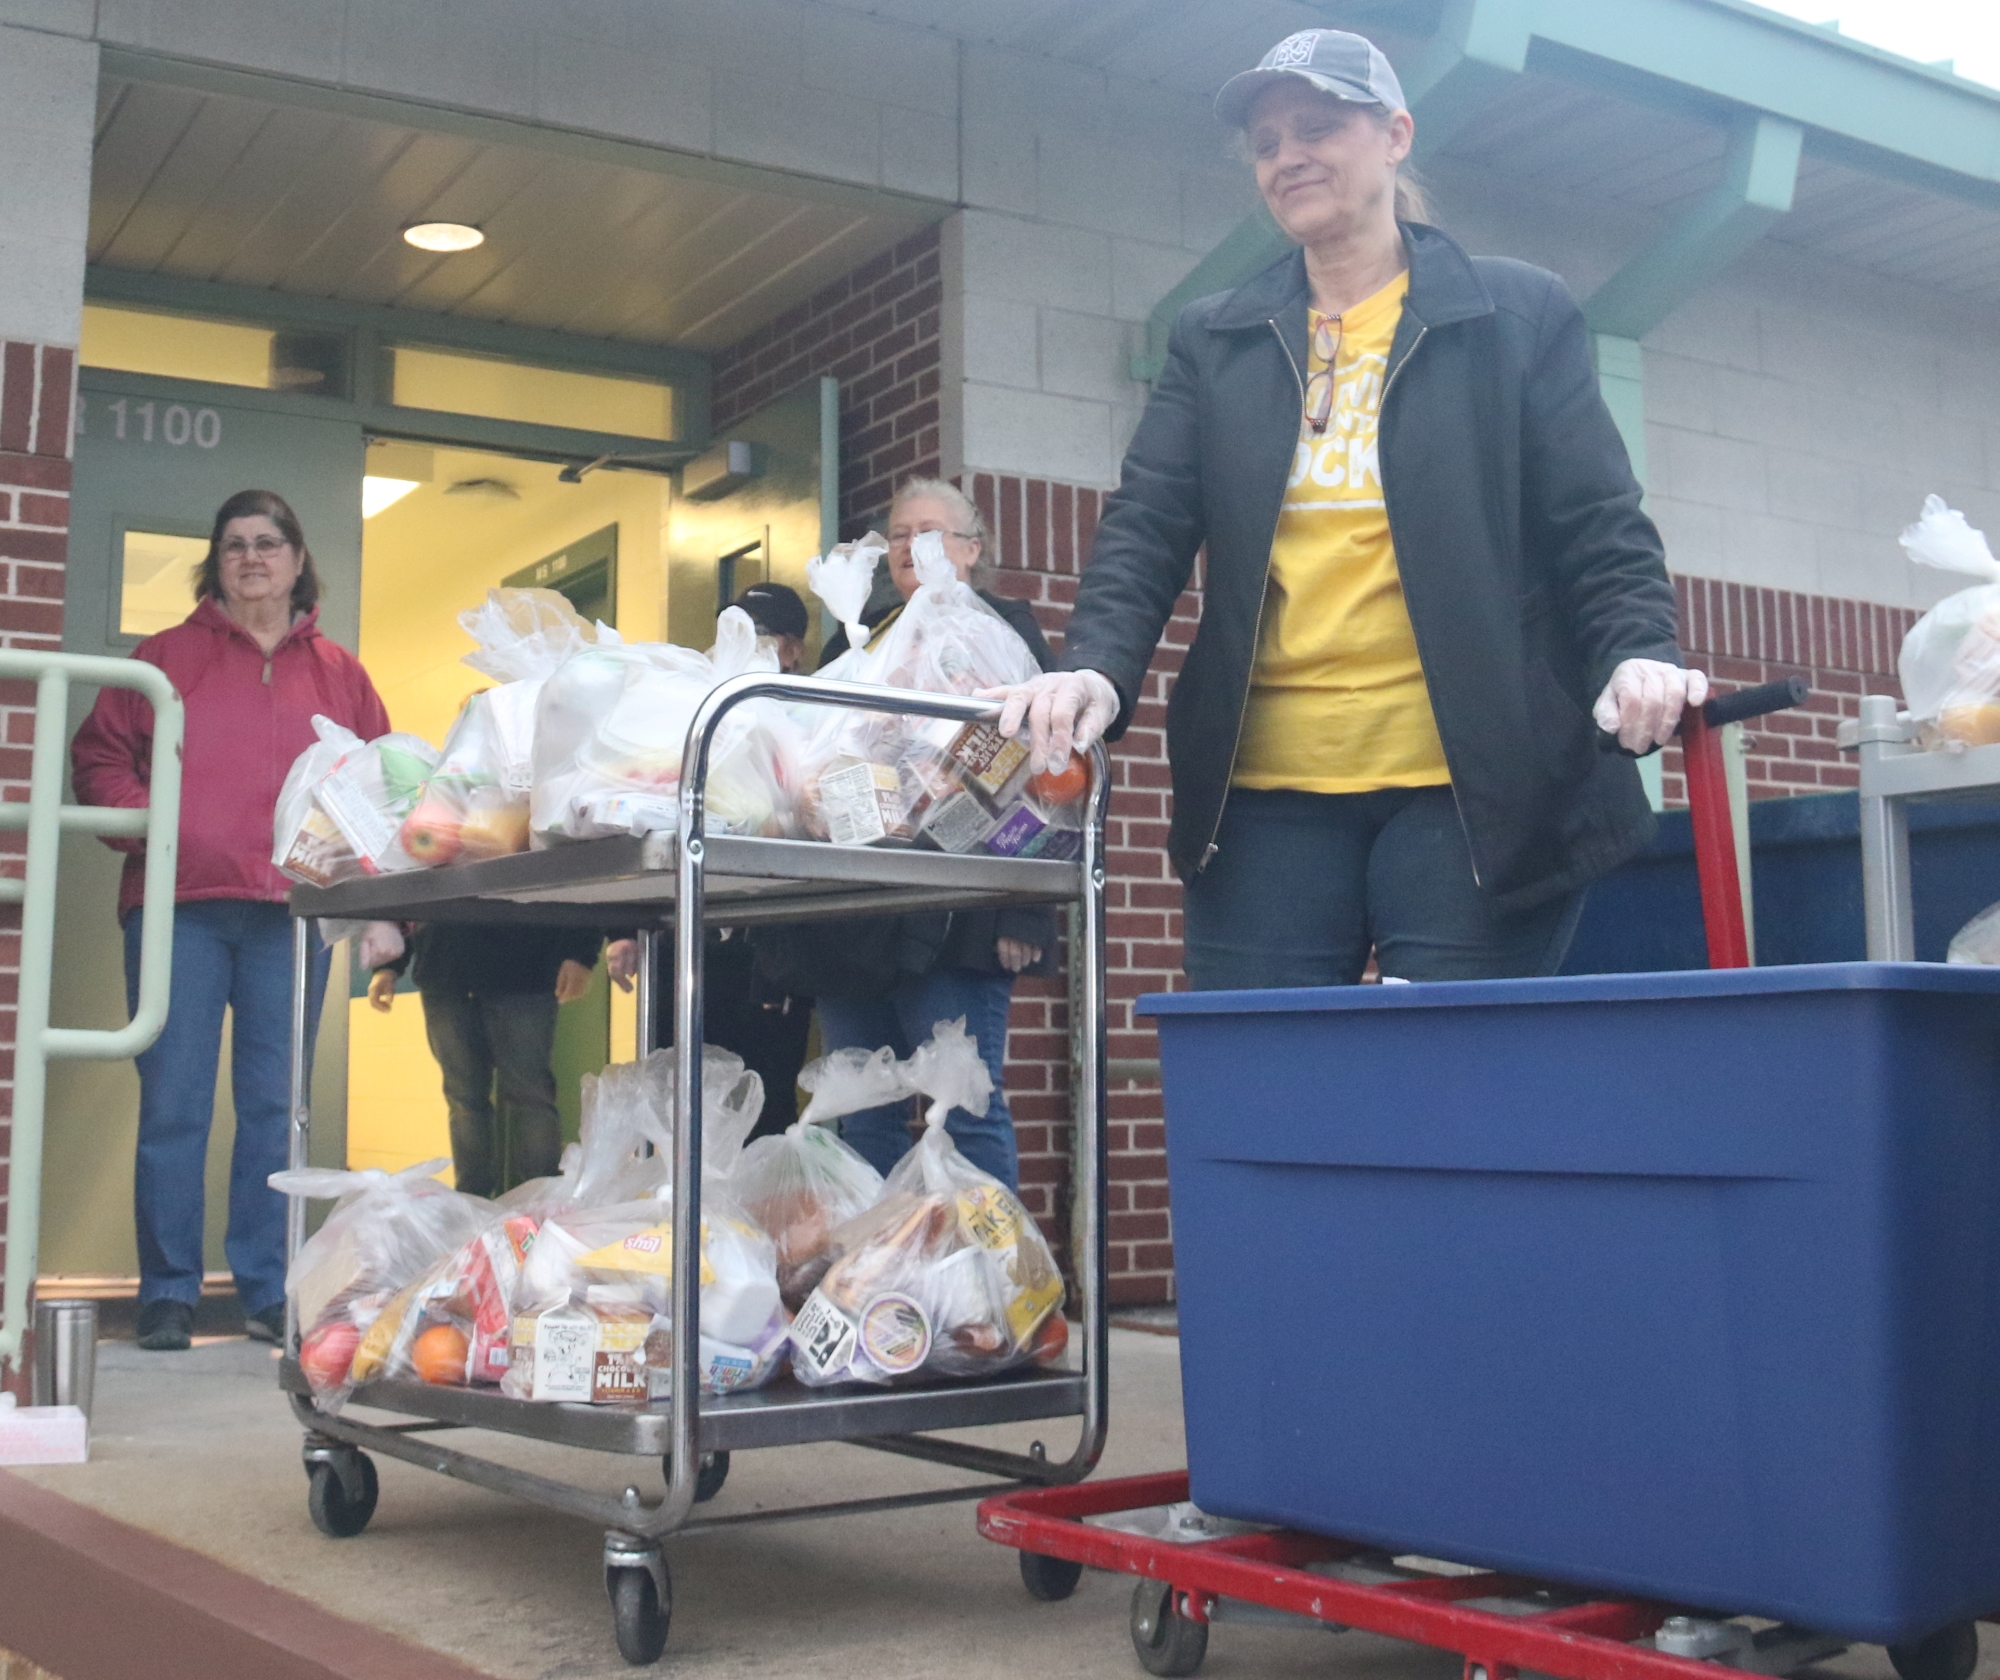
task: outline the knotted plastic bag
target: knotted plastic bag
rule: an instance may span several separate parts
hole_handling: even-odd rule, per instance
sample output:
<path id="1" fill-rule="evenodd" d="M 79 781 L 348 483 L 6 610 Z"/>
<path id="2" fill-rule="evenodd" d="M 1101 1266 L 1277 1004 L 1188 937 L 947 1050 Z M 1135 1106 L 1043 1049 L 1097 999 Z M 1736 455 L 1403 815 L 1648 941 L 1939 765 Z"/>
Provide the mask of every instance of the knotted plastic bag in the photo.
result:
<path id="1" fill-rule="evenodd" d="M 861 618 L 871 594 L 877 565 L 889 549 L 885 540 L 872 530 L 853 542 L 837 545 L 825 555 L 808 559 L 805 570 L 808 585 L 846 632 L 849 653 L 860 654 L 870 636 Z"/>
<path id="2" fill-rule="evenodd" d="M 1899 538 L 1908 556 L 1917 563 L 1979 579 L 1979 585 L 1948 597 L 1922 616 L 1906 635 L 1899 658 L 1899 671 L 1909 714 L 1928 726 L 1927 743 L 1944 747 L 2000 743 L 2000 562 L 1996 562 L 1983 534 L 1968 525 L 1963 515 L 1934 494 L 1926 498 L 1922 517 Z"/>
<path id="3" fill-rule="evenodd" d="M 832 1235 L 835 1258 L 791 1325 L 793 1371 L 808 1386 L 853 1381 L 879 1384 L 931 1376 L 986 1375 L 1033 1358 L 1056 1356 L 1067 1339 L 1057 1327 L 1064 1287 L 1045 1239 L 1013 1191 L 967 1162 L 946 1131 L 945 1118 L 955 1106 L 983 1112 L 993 1085 L 962 1020 L 942 1023 L 904 1066 L 909 1081 L 930 1097 L 924 1136 L 889 1175 L 879 1204 Z"/>
<path id="4" fill-rule="evenodd" d="M 437 762 L 436 749 L 414 735 L 390 733 L 369 743 L 324 715 L 314 715 L 312 723 L 317 739 L 296 758 L 280 791 L 273 818 L 273 864 L 292 879 L 320 887 L 351 878 L 413 869 L 421 866 L 400 845 L 399 832 Z"/>
<path id="5" fill-rule="evenodd" d="M 499 686 L 470 696 L 453 725 L 420 800 L 403 825 L 401 840 L 409 855 L 426 865 L 472 862 L 528 848 L 535 712 L 542 684 L 571 655 L 599 642 L 616 643 L 615 631 L 585 623 L 559 593 L 537 589 L 493 589 L 479 607 L 459 614 L 459 623 L 479 646 L 462 663 L 501 680 Z"/>
<path id="6" fill-rule="evenodd" d="M 813 1095 L 803 1115 L 781 1135 L 750 1142 L 728 1186 L 731 1193 L 773 1238 L 778 1282 L 786 1306 L 796 1311 L 819 1281 L 831 1257 L 831 1232 L 872 1207 L 882 1193 L 883 1177 L 832 1129 L 831 1122 L 842 1116 L 908 1095 L 913 1090 L 891 1050 L 885 1047 L 871 1054 L 857 1049 L 837 1050 L 802 1069 L 798 1081 Z"/>
<path id="7" fill-rule="evenodd" d="M 350 1386 L 349 1370 L 363 1338 L 397 1295 L 439 1261 L 476 1237 L 499 1216 L 492 1203 L 450 1189 L 433 1175 L 450 1163 L 437 1158 L 393 1174 L 379 1170 L 297 1169 L 270 1175 L 270 1187 L 286 1195 L 339 1200 L 321 1228 L 303 1245 L 288 1269 L 286 1285 L 304 1330 L 300 1361 L 315 1392 L 338 1405 Z"/>

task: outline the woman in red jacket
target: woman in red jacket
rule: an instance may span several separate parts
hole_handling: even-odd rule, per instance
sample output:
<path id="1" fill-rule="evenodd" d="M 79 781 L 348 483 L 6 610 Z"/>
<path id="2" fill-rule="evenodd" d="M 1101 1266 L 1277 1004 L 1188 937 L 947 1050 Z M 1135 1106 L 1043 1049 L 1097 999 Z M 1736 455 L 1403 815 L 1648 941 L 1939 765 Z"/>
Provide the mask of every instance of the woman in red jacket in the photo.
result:
<path id="1" fill-rule="evenodd" d="M 187 1348 L 203 1275 L 204 1176 L 225 1005 L 231 1010 L 235 1127 L 226 1251 L 251 1336 L 276 1341 L 284 1328 L 285 1202 L 266 1180 L 287 1165 L 292 929 L 285 902 L 289 884 L 272 865 L 274 807 L 286 772 L 313 739 L 312 717 L 322 713 L 367 739 L 388 731 L 386 711 L 357 658 L 319 633 L 319 581 L 298 520 L 286 501 L 266 490 L 233 494 L 217 511 L 208 552 L 195 577 L 196 610 L 182 624 L 146 639 L 134 654 L 166 672 L 185 702 L 186 720 L 170 1011 L 159 1040 L 136 1060 L 142 1084 L 134 1204 L 141 1272 L 139 1346 L 156 1350 Z M 86 804 L 133 807 L 147 803 L 152 741 L 151 707 L 133 690 L 106 688 L 72 743 L 76 795 Z M 119 898 L 130 1006 L 136 1008 L 143 843 L 113 840 L 127 854 Z M 393 924 L 372 924 L 359 957 L 369 968 L 401 953 Z M 313 963 L 308 1020 L 318 1019 L 329 964 L 320 950 Z"/>

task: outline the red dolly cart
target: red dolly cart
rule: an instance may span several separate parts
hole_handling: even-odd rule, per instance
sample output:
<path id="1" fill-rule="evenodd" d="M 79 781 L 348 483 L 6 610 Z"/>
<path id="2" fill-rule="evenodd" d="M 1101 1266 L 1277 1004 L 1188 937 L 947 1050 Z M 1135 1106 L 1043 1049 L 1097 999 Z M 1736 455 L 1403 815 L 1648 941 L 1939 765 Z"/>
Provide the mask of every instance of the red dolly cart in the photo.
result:
<path id="1" fill-rule="evenodd" d="M 1028 1592 L 1044 1601 L 1068 1597 L 1086 1567 L 1137 1576 L 1129 1629 L 1139 1662 L 1153 1676 L 1188 1676 L 1201 1667 L 1213 1621 L 1276 1619 L 1377 1633 L 1463 1655 L 1465 1680 L 1515 1680 L 1523 1671 L 1568 1680 L 1691 1680 L 1718 1665 L 1770 1675 L 1785 1674 L 1838 1653 L 1852 1641 L 1777 1623 L 1753 1624 L 1665 1603 L 1393 1552 L 1390 1548 L 1274 1526 L 1206 1518 L 1189 1506 L 1189 1477 L 1182 1471 L 1074 1486 L 1018 1490 L 989 1498 L 977 1510 L 980 1533 L 1017 1551 Z M 1743 969 L 1749 962 L 1732 822 L 1724 780 L 1720 727 L 1803 702 L 1807 686 L 1798 678 L 1717 698 L 1688 716 L 1681 732 L 1710 967 Z M 1969 1680 L 1977 1658 L 1977 1626 L 1968 1620 L 1888 1650 L 1901 1680 Z"/>

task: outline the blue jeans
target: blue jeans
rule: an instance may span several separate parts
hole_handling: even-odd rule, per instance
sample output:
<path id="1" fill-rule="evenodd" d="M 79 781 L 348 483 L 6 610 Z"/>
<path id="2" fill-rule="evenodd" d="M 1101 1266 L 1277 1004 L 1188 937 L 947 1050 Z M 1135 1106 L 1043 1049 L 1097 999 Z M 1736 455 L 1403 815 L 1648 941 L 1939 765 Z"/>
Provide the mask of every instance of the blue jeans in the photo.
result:
<path id="1" fill-rule="evenodd" d="M 172 1298 L 192 1305 L 199 1299 L 204 1267 L 205 1175 L 225 1006 L 232 1014 L 232 1090 L 236 1124 L 225 1249 L 244 1311 L 258 1313 L 284 1299 L 286 1201 L 266 1180 L 288 1165 L 293 921 L 284 904 L 208 899 L 175 906 L 170 1011 L 159 1039 L 136 1059 L 141 1091 L 135 1182 L 135 1216 L 141 1275 L 140 1303 Z M 128 1008 L 136 1010 L 142 913 L 134 911 L 124 924 Z M 314 949 L 307 1017 L 315 1036 L 328 972 L 328 952 Z"/>
<path id="2" fill-rule="evenodd" d="M 429 1046 L 442 1071 L 457 1189 L 467 1194 L 490 1198 L 525 1180 L 557 1174 L 563 1143 L 551 1057 L 559 1007 L 552 991 L 488 996 L 422 989 L 421 996 Z"/>
<path id="3" fill-rule="evenodd" d="M 983 1117 L 955 1107 L 946 1118 L 946 1129 L 969 1162 L 1013 1189 L 1018 1189 L 1018 1163 L 1011 1113 L 1005 1098 L 1003 1077 L 1013 976 L 959 968 L 943 968 L 903 980 L 884 998 L 861 1001 L 818 1001 L 823 1049 L 891 1047 L 903 1059 L 930 1036 L 937 1022 L 964 1018 L 993 1081 L 993 1094 Z M 898 1103 L 850 1114 L 840 1121 L 841 1136 L 882 1173 L 887 1174 L 909 1149 L 909 1105 Z"/>
<path id="4" fill-rule="evenodd" d="M 1501 912 L 1474 880 L 1468 845 L 1449 786 L 1334 795 L 1288 790 L 1231 790 L 1217 837 L 1217 852 L 1185 892 L 1185 967 L 1197 990 L 1307 987 L 1358 983 L 1373 949 L 1383 976 L 1418 981 L 1536 976 L 1554 973 L 1567 951 L 1582 909 L 1582 891 L 1521 911 Z"/>

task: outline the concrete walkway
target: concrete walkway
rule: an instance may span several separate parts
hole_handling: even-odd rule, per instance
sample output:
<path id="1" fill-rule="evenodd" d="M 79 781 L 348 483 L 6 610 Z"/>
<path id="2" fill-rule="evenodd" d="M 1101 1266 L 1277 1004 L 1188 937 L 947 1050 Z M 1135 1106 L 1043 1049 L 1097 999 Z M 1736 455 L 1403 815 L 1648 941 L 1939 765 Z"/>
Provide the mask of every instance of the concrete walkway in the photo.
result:
<path id="1" fill-rule="evenodd" d="M 227 1339 L 175 1355 L 142 1354 L 126 1342 L 102 1345 L 92 1463 L 20 1472 L 40 1485 L 366 1624 L 510 1680 L 593 1680 L 630 1674 L 613 1643 L 601 1572 L 601 1529 L 575 1519 L 546 1514 L 393 1461 L 380 1461 L 381 1503 L 369 1531 L 353 1541 L 327 1541 L 308 1520 L 297 1427 L 276 1388 L 270 1349 Z M 664 1672 L 762 1680 L 1021 1680 L 1138 1676 L 1126 1629 L 1131 1582 L 1089 1573 L 1071 1601 L 1047 1606 L 1026 1597 L 1011 1554 L 976 1536 L 969 1504 L 787 1525 L 667 1543 L 676 1597 Z M 1216 1628 L 1204 1675 L 1272 1680 L 1456 1680 L 1459 1659 L 1364 1635 L 1230 1625 Z M 829 1446 L 738 1454 L 716 1513 L 951 1485 L 951 1472 L 850 1447 Z M 1176 1339 L 1114 1330 L 1111 1437 L 1102 1475 L 1130 1474 L 1183 1464 Z M 450 1437 L 466 1449 L 615 1490 L 633 1481 L 657 1488 L 658 1466 L 467 1434 Z M 1884 1653 L 1868 1647 L 1825 1667 L 1849 1680 L 1893 1680 Z M 1020 1450 L 1038 1435 L 1066 1454 L 1069 1423 L 971 1433 Z M 1980 1680 L 2000 1676 L 2000 1643 L 1981 1661 Z"/>

